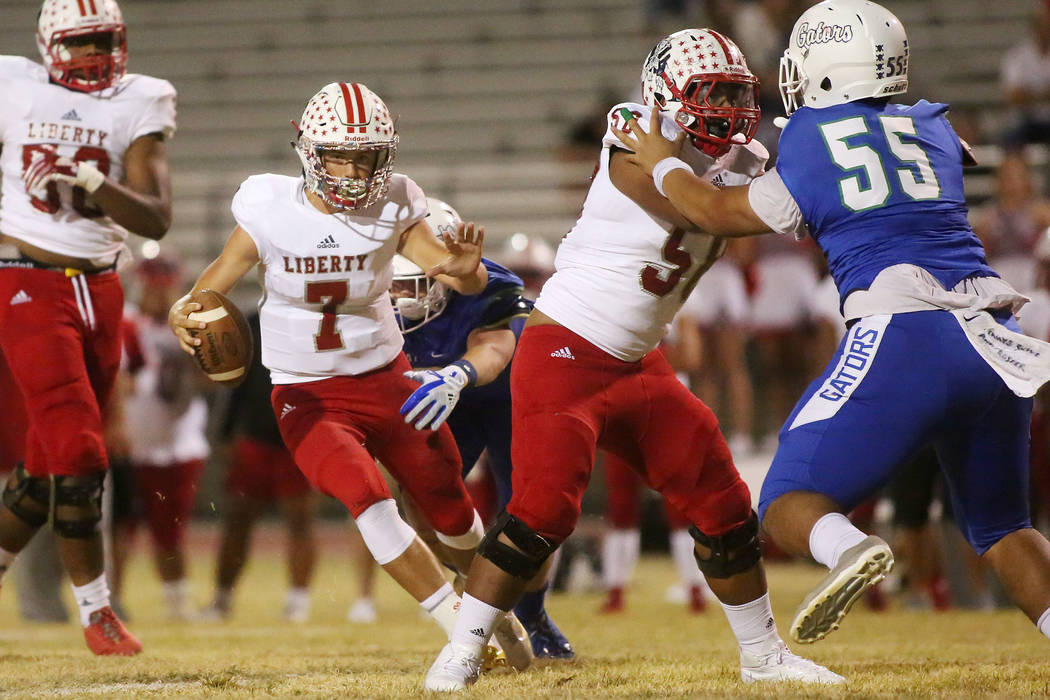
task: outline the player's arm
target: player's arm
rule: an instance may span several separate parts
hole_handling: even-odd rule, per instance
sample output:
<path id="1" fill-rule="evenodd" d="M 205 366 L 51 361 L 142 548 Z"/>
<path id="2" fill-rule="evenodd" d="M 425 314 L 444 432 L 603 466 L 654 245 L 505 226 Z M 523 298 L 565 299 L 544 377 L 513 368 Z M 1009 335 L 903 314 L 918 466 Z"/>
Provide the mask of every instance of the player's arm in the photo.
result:
<path id="1" fill-rule="evenodd" d="M 460 294 L 471 295 L 481 292 L 487 284 L 488 275 L 481 258 L 484 228 L 471 222 L 460 223 L 454 236 L 448 233 L 443 235 L 444 246 L 437 238 L 424 220 L 420 220 L 407 229 L 402 235 L 398 252 L 424 270 L 428 277 L 433 277 Z"/>
<path id="2" fill-rule="evenodd" d="M 629 160 L 630 152 L 613 146 L 610 150 L 609 173 L 611 182 L 619 191 L 637 204 L 649 214 L 661 220 L 671 222 L 676 227 L 689 232 L 699 231 L 697 225 L 684 216 L 671 202 L 657 191 L 652 177 L 639 166 Z"/>
<path id="3" fill-rule="evenodd" d="M 698 177 L 689 168 L 676 168 L 665 172 L 658 172 L 654 179 L 654 189 L 659 193 L 660 184 L 666 198 L 680 214 L 704 232 L 727 237 L 755 235 L 770 232 L 769 227 L 752 210 L 748 195 L 749 185 L 721 189 Z M 685 134 L 681 134 L 674 142 L 663 137 L 660 127 L 661 111 L 654 108 L 651 119 L 651 133 L 645 132 L 634 117 L 629 121 L 630 131 L 625 132 L 613 126 L 615 135 L 634 152 L 625 155 L 627 161 L 636 165 L 651 178 L 657 165 L 666 159 L 674 159 Z"/>
<path id="4" fill-rule="evenodd" d="M 476 376 L 473 384 L 479 386 L 490 383 L 500 375 L 510 362 L 515 350 L 517 340 L 513 331 L 504 326 L 499 328 L 475 329 L 467 337 L 467 349 L 462 358 L 475 368 Z"/>
<path id="5" fill-rule="evenodd" d="M 206 327 L 206 323 L 198 321 L 190 321 L 187 315 L 202 308 L 199 303 L 190 301 L 192 295 L 202 289 L 211 289 L 225 295 L 234 287 L 237 282 L 259 262 L 259 254 L 255 243 L 245 230 L 238 225 L 230 236 L 222 252 L 200 275 L 190 292 L 175 302 L 169 311 L 168 319 L 169 325 L 179 341 L 182 349 L 191 355 L 195 346 L 200 344 L 200 339 L 194 338 L 189 334 L 188 329 L 202 329 Z"/>

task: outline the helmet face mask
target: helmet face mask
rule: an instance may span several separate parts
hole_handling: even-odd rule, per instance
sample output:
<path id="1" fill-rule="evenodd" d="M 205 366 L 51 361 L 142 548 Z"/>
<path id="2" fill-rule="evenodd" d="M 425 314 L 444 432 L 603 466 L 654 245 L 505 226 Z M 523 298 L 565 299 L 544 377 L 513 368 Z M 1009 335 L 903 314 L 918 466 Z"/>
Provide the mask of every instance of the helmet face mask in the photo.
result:
<path id="1" fill-rule="evenodd" d="M 394 255 L 394 274 L 390 292 L 391 301 L 400 330 L 406 334 L 417 330 L 441 315 L 446 308 L 451 290 L 439 281 L 427 276 L 423 270 L 402 255 Z M 440 238 L 447 233 L 454 235 L 461 219 L 457 212 L 447 203 L 434 198 L 427 198 L 429 214 L 426 220 L 435 234 Z"/>
<path id="2" fill-rule="evenodd" d="M 645 61 L 642 73 L 642 102 L 650 107 L 659 107 L 692 137 L 693 144 L 709 155 L 717 157 L 727 152 L 733 144 L 745 144 L 753 138 L 761 115 L 758 106 L 758 78 L 751 73 L 741 52 L 730 39 L 709 29 L 687 29 L 672 34 L 659 41 Z"/>
<path id="3" fill-rule="evenodd" d="M 800 16 L 792 31 L 789 44 L 780 61 L 779 86 L 786 114 L 790 115 L 802 106 L 822 108 L 864 99 L 888 97 L 905 93 L 908 87 L 908 69 L 909 49 L 906 33 L 899 20 L 885 8 L 868 0 L 826 0 L 812 7 Z"/>
<path id="4" fill-rule="evenodd" d="M 399 141 L 394 122 L 382 100 L 365 86 L 357 83 L 331 83 L 323 88 L 310 99 L 298 125 L 298 138 L 293 143 L 302 164 L 306 187 L 328 204 L 339 209 L 350 210 L 363 209 L 385 200 Z M 355 161 L 354 152 L 376 153 L 370 176 L 359 177 L 358 169 L 341 167 L 338 173 L 331 170 L 327 160 Z"/>
<path id="5" fill-rule="evenodd" d="M 110 87 L 124 76 L 127 61 L 126 28 L 115 0 L 91 0 L 79 3 L 74 0 L 44 0 L 38 21 L 37 36 L 38 49 L 51 78 L 54 82 L 70 89 L 85 92 L 99 91 Z M 93 52 L 86 53 L 78 49 L 89 44 L 95 48 Z"/>

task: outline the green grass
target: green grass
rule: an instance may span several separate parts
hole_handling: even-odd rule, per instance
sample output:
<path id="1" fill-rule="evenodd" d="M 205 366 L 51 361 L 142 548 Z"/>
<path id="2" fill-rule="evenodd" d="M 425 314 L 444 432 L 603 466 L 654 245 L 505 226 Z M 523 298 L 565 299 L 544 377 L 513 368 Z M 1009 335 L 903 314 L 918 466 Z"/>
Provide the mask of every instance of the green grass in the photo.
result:
<path id="1" fill-rule="evenodd" d="M 469 697 L 558 698 L 831 697 L 1013 697 L 1050 694 L 1050 644 L 1019 612 L 915 612 L 896 609 L 878 615 L 859 608 L 851 613 L 840 630 L 819 644 L 793 648 L 849 678 L 846 686 L 829 690 L 793 684 L 750 686 L 739 682 L 736 646 L 717 603 L 699 617 L 663 601 L 664 589 L 675 580 L 669 559 L 642 558 L 624 615 L 597 617 L 600 594 L 554 595 L 548 608 L 578 649 L 578 661 L 543 665 L 522 674 L 503 673 L 484 676 Z M 438 628 L 418 614 L 418 606 L 383 576 L 378 596 L 380 624 L 360 626 L 344 622 L 353 587 L 344 552 L 328 551 L 319 568 L 310 623 L 294 626 L 279 619 L 286 580 L 279 552 L 268 546 L 251 564 L 240 587 L 233 621 L 217 624 L 177 624 L 165 621 L 159 588 L 144 556 L 138 557 L 130 573 L 128 604 L 134 615 L 131 628 L 144 641 L 146 652 L 132 659 L 92 657 L 74 625 L 30 625 L 17 619 L 13 591 L 5 590 L 0 602 L 0 693 L 5 697 L 419 697 L 424 673 L 444 641 Z M 774 609 L 784 633 L 795 605 L 821 574 L 817 568 L 801 565 L 771 565 L 769 571 Z M 202 553 L 192 564 L 199 602 L 206 602 L 213 563 L 209 547 L 195 546 Z"/>

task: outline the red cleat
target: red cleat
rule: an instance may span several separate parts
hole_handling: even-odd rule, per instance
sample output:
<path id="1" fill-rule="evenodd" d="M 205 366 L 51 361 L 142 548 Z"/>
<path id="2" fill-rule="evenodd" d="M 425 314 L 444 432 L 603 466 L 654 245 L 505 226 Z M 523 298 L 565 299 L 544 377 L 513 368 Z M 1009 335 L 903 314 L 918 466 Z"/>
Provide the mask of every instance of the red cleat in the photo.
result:
<path id="1" fill-rule="evenodd" d="M 598 611 L 602 614 L 613 614 L 623 612 L 625 608 L 623 589 L 618 587 L 609 589 L 607 599 Z"/>
<path id="2" fill-rule="evenodd" d="M 692 585 L 689 590 L 689 611 L 694 614 L 698 614 L 702 613 L 706 610 L 707 604 L 703 588 L 698 585 Z"/>
<path id="3" fill-rule="evenodd" d="M 123 624 L 110 607 L 107 606 L 91 613 L 88 626 L 84 629 L 85 639 L 90 649 L 97 655 L 114 655 L 131 656 L 140 652 L 143 647 L 140 641 L 125 628 Z"/>
<path id="4" fill-rule="evenodd" d="M 927 588 L 934 610 L 940 612 L 948 610 L 952 607 L 952 600 L 947 581 L 943 575 L 939 575 L 927 584 Z"/>
<path id="5" fill-rule="evenodd" d="M 876 584 L 868 589 L 863 596 L 868 609 L 874 612 L 885 612 L 889 607 L 889 601 L 887 595 L 882 589 L 881 584 Z"/>

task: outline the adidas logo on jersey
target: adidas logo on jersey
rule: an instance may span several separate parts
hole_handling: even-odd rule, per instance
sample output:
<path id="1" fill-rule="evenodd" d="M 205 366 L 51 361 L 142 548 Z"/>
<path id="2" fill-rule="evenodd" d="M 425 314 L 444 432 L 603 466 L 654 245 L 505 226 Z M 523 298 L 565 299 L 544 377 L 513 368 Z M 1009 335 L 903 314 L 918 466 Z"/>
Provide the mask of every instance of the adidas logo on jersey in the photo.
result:
<path id="1" fill-rule="evenodd" d="M 280 417 L 283 419 L 284 417 L 296 408 L 296 407 L 290 404 L 285 403 L 282 409 Z"/>
<path id="2" fill-rule="evenodd" d="M 334 248 L 340 248 L 339 244 L 335 240 L 333 235 L 327 235 L 316 247 L 320 249 L 327 248 L 327 249 Z"/>
<path id="3" fill-rule="evenodd" d="M 63 120 L 82 121 L 75 109 L 72 109 L 67 112 L 60 118 Z"/>
<path id="4" fill-rule="evenodd" d="M 562 348 L 551 353 L 550 357 L 563 358 L 572 360 L 576 359 L 567 346 Z"/>
<path id="5" fill-rule="evenodd" d="M 15 305 L 30 302 L 33 300 L 25 291 L 20 289 L 10 300 L 10 305 Z"/>
<path id="6" fill-rule="evenodd" d="M 710 182 L 719 189 L 724 189 L 725 185 L 724 179 L 722 173 L 718 173 Z"/>

